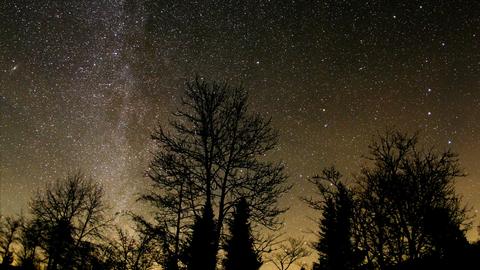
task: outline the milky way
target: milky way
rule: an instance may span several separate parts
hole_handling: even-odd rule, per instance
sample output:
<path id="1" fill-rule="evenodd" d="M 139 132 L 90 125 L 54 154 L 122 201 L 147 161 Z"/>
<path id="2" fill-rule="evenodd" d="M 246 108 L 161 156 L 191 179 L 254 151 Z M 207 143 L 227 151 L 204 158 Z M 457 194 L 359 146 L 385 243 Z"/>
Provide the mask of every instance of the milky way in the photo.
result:
<path id="1" fill-rule="evenodd" d="M 357 172 L 372 135 L 389 127 L 421 132 L 423 143 L 442 149 L 451 148 L 457 152 L 468 176 L 459 180 L 458 189 L 474 213 L 480 206 L 480 165 L 480 76 L 480 2 L 476 1 L 285 1 L 197 1 L 30 1 L 12 0 L 0 4 L 0 200 L 0 214 L 26 211 L 27 203 L 34 191 L 70 171 L 80 169 L 107 187 L 109 202 L 116 211 L 142 208 L 134 200 L 146 182 L 143 176 L 152 150 L 149 135 L 156 123 L 165 124 L 181 96 L 185 79 L 198 74 L 206 78 L 227 81 L 235 85 L 242 84 L 250 91 L 252 110 L 273 118 L 273 124 L 280 132 L 280 144 L 269 158 L 284 161 L 295 189 L 281 201 L 292 209 L 285 216 L 285 229 L 290 235 L 312 237 L 307 231 L 316 229 L 309 217 L 315 217 L 298 199 L 299 194 L 311 194 L 306 178 L 320 171 L 322 167 L 334 164 L 349 178 Z M 468 236 L 477 237 L 473 229 Z"/>

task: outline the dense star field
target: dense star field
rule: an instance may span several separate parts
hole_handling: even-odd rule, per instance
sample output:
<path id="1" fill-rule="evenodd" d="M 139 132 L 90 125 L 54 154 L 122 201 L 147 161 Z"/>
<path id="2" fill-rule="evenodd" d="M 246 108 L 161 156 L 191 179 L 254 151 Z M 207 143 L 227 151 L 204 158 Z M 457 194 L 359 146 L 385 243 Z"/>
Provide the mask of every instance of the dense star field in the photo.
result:
<path id="1" fill-rule="evenodd" d="M 461 163 L 468 176 L 459 180 L 457 189 L 475 214 L 480 207 L 480 76 L 480 1 L 252 1 L 153 1 L 149 0 L 55 1 L 2 0 L 0 7 L 0 215 L 25 211 L 33 192 L 70 171 L 80 169 L 106 186 L 109 202 L 115 211 L 142 210 L 142 205 L 135 202 L 136 196 L 146 184 L 144 174 L 151 156 L 150 133 L 157 123 L 165 124 L 176 107 L 183 92 L 185 80 L 198 74 L 202 77 L 244 86 L 250 92 L 251 110 L 272 118 L 273 126 L 280 131 L 280 143 L 268 158 L 285 162 L 293 190 L 281 200 L 290 210 L 284 217 L 286 234 L 311 238 L 310 231 L 317 228 L 310 218 L 317 216 L 297 197 L 314 192 L 306 178 L 333 164 L 349 179 L 365 161 L 361 159 L 373 135 L 392 127 L 411 132 L 419 131 L 424 143 L 442 150 L 450 148 L 459 154 Z M 472 240 L 478 237 L 474 229 L 469 234 Z"/>

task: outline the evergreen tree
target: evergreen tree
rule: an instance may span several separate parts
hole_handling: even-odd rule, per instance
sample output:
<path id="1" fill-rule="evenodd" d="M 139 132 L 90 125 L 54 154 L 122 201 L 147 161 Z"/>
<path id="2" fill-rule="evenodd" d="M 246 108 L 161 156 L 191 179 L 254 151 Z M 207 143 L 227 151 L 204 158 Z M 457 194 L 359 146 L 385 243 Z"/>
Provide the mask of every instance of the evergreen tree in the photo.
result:
<path id="1" fill-rule="evenodd" d="M 343 188 L 338 191 L 337 197 L 328 198 L 324 206 L 323 218 L 320 222 L 320 239 L 316 246 L 317 251 L 324 256 L 320 256 L 320 269 L 326 269 L 331 270 L 336 269 L 340 270 L 355 269 L 355 250 L 352 241 L 352 224 L 351 220 L 353 212 L 353 206 L 349 197 L 345 189 Z"/>
<path id="2" fill-rule="evenodd" d="M 229 225 L 229 228 L 231 236 L 226 242 L 225 249 L 227 256 L 224 262 L 224 270 L 257 270 L 262 264 L 261 260 L 254 249 L 254 244 L 249 221 L 250 215 L 248 203 L 245 199 L 241 199 L 237 205 L 233 218 Z"/>
<path id="3" fill-rule="evenodd" d="M 217 250 L 215 244 L 215 224 L 213 212 L 211 204 L 208 200 L 202 212 L 201 216 L 197 217 L 193 226 L 193 230 L 188 251 L 186 264 L 188 270 L 215 270 L 216 266 L 216 258 Z"/>
<path id="4" fill-rule="evenodd" d="M 439 262 L 438 266 L 442 265 L 452 269 L 457 268 L 466 269 L 468 265 L 464 263 L 467 256 L 469 244 L 464 231 L 455 220 L 448 208 L 434 208 L 427 211 L 424 220 L 424 227 L 425 231 L 428 236 L 430 244 L 433 246 L 433 250 L 429 257 L 434 262 Z"/>
<path id="5" fill-rule="evenodd" d="M 320 256 L 316 269 L 329 270 L 337 270 L 358 269 L 360 261 L 353 243 L 353 221 L 354 207 L 353 194 L 340 180 L 341 175 L 333 166 L 332 168 L 324 169 L 321 176 L 315 177 L 311 180 L 317 187 L 322 199 L 318 201 L 310 200 L 306 201 L 315 209 L 322 210 L 322 217 L 319 223 L 320 227 L 320 238 L 315 247 Z"/>

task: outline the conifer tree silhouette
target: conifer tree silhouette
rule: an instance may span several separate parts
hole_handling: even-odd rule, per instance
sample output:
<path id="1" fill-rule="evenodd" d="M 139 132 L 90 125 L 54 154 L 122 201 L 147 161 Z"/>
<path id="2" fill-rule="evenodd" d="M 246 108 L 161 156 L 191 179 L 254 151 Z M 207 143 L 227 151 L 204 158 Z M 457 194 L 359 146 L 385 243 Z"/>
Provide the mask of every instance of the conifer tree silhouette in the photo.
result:
<path id="1" fill-rule="evenodd" d="M 249 223 L 250 216 L 249 207 L 247 202 L 245 199 L 241 199 L 237 205 L 235 211 L 233 218 L 229 225 L 231 237 L 227 240 L 224 248 L 227 254 L 223 263 L 224 265 L 224 270 L 257 270 L 262 264 L 261 260 L 256 252 L 254 248 L 254 241 L 251 233 L 250 222 Z"/>
<path id="2" fill-rule="evenodd" d="M 187 253 L 187 270 L 215 270 L 216 266 L 216 258 L 217 250 L 215 246 L 215 224 L 213 212 L 211 204 L 208 200 L 202 211 L 202 215 L 197 217 L 193 226 L 193 231 Z"/>
<path id="3" fill-rule="evenodd" d="M 320 230 L 319 234 L 320 238 L 314 247 L 320 256 L 318 264 L 316 264 L 315 269 L 328 270 L 338 270 L 357 269 L 360 263 L 360 259 L 353 242 L 353 232 L 354 226 L 353 222 L 354 208 L 354 203 L 353 192 L 350 190 L 340 181 L 341 175 L 334 167 L 323 169 L 321 175 L 312 178 L 311 182 L 316 185 L 318 192 L 321 197 L 321 200 L 306 199 L 307 203 L 313 208 L 322 211 L 322 217 L 319 223 Z"/>

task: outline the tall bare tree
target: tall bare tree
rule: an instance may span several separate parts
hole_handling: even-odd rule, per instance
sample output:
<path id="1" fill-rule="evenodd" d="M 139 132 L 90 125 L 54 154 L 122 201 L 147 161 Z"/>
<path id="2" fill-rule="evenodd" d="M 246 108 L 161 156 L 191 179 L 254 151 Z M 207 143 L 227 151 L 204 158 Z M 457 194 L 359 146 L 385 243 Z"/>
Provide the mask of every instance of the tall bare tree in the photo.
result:
<path id="1" fill-rule="evenodd" d="M 159 220 L 158 224 L 165 226 L 172 236 L 176 257 L 179 253 L 178 249 L 200 208 L 211 203 L 215 210 L 216 228 L 215 245 L 218 249 L 226 218 L 230 218 L 235 205 L 241 198 L 245 198 L 251 207 L 251 216 L 253 221 L 266 227 L 273 228 L 280 224 L 277 219 L 278 215 L 286 210 L 277 206 L 278 197 L 289 189 L 282 165 L 268 161 L 264 156 L 277 145 L 277 133 L 271 126 L 270 120 L 266 120 L 258 114 L 253 114 L 248 111 L 248 97 L 244 88 L 233 88 L 225 83 L 209 82 L 197 78 L 186 83 L 186 91 L 180 107 L 174 114 L 167 128 L 161 126 L 152 134 L 152 138 L 157 145 L 157 150 L 148 170 L 148 176 L 152 181 L 153 187 L 142 199 L 152 204 L 165 219 Z"/>
<path id="2" fill-rule="evenodd" d="M 95 241 L 102 237 L 102 229 L 106 226 L 108 222 L 105 218 L 106 207 L 103 200 L 104 192 L 102 187 L 80 173 L 76 173 L 67 176 L 65 180 L 57 180 L 52 184 L 47 186 L 45 190 L 39 192 L 33 199 L 30 206 L 33 217 L 33 224 L 38 232 L 40 248 L 45 252 L 48 259 L 47 269 L 75 269 L 77 262 L 76 252 L 83 245 L 85 241 Z"/>

